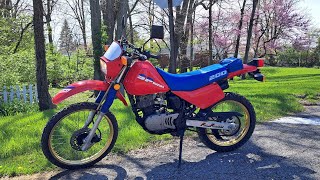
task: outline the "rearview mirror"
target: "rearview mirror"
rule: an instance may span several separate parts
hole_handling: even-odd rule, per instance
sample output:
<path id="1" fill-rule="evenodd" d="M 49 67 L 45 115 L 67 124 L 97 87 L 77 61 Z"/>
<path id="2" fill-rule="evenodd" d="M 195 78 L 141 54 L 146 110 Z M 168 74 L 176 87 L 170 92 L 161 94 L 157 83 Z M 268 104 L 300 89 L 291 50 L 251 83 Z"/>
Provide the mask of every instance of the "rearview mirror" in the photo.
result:
<path id="1" fill-rule="evenodd" d="M 164 39 L 164 27 L 162 26 L 152 25 L 151 32 L 150 40 L 151 39 Z"/>

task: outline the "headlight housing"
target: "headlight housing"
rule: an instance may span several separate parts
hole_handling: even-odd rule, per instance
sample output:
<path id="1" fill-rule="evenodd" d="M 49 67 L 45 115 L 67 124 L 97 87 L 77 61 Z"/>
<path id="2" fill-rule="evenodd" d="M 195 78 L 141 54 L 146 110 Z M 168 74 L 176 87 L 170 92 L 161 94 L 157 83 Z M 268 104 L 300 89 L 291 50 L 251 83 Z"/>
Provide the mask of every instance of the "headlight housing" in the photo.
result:
<path id="1" fill-rule="evenodd" d="M 107 66 L 106 62 L 105 62 L 102 60 L 100 60 L 100 69 L 106 76 L 107 72 Z"/>

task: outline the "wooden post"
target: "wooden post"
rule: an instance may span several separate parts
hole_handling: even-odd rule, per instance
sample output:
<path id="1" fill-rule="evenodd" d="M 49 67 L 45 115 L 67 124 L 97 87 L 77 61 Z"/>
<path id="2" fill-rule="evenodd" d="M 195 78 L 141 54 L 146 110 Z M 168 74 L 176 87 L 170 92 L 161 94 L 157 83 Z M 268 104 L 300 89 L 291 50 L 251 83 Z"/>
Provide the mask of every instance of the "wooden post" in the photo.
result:
<path id="1" fill-rule="evenodd" d="M 8 101 L 8 97 L 7 94 L 8 96 L 7 92 L 7 88 L 8 87 L 4 86 L 3 96 L 4 100 L 4 103 L 7 103 Z"/>
<path id="2" fill-rule="evenodd" d="M 35 101 L 38 102 L 38 94 L 37 85 L 35 85 Z"/>
<path id="3" fill-rule="evenodd" d="M 24 103 L 28 102 L 27 101 L 27 97 L 26 95 L 27 93 L 26 86 L 24 84 L 23 89 L 23 95 Z"/>
<path id="4" fill-rule="evenodd" d="M 33 102 L 33 86 L 31 85 L 29 85 L 29 92 L 30 104 L 34 103 Z"/>
<path id="5" fill-rule="evenodd" d="M 20 87 L 17 85 L 16 88 L 16 92 L 18 101 L 20 101 L 21 95 Z"/>
<path id="6" fill-rule="evenodd" d="M 10 98 L 9 102 L 13 102 L 14 96 L 14 90 L 13 86 L 10 86 Z"/>

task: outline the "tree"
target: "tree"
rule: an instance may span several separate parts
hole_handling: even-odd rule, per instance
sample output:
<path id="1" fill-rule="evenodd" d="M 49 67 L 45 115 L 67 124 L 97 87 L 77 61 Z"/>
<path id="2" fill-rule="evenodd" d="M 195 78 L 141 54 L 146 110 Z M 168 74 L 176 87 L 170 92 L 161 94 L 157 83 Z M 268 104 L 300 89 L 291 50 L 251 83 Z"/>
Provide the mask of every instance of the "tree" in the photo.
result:
<path id="1" fill-rule="evenodd" d="M 175 43 L 176 45 L 175 38 L 176 40 L 175 35 L 174 19 L 173 12 L 173 5 L 172 0 L 168 0 L 169 14 L 169 20 L 170 38 L 170 54 L 169 71 L 171 73 L 176 73 L 176 58 L 175 54 L 177 54 L 176 49 L 177 49 Z"/>
<path id="2" fill-rule="evenodd" d="M 253 0 L 252 11 L 251 13 L 249 25 L 247 33 L 247 40 L 245 53 L 244 57 L 243 62 L 246 63 L 248 62 L 249 52 L 251 44 L 252 31 L 253 27 L 254 20 L 256 8 L 258 3 L 258 0 Z"/>
<path id="3" fill-rule="evenodd" d="M 43 11 L 43 7 L 42 0 L 33 0 L 33 8 L 34 16 L 33 14 L 34 36 L 35 43 L 36 65 L 36 71 L 37 87 L 39 100 L 38 105 L 39 103 L 39 108 L 41 111 L 50 109 L 54 108 L 54 105 L 52 104 L 51 97 L 48 90 L 48 84 L 46 66 L 46 62 L 45 41 L 44 32 Z"/>
<path id="4" fill-rule="evenodd" d="M 129 6 L 129 2 L 128 4 L 129 8 L 128 6 L 128 13 L 129 25 L 130 29 L 129 27 L 130 42 L 134 44 L 134 31 L 132 17 L 134 11 L 137 6 L 137 5 L 140 0 L 135 0 L 135 1 L 132 6 L 132 7 Z"/>
<path id="5" fill-rule="evenodd" d="M 84 4 L 84 0 L 66 0 L 66 1 L 68 5 L 71 9 L 73 13 L 72 17 L 77 21 L 81 31 L 83 42 L 84 49 L 87 51 L 88 50 L 87 45 L 86 27 L 85 10 Z"/>
<path id="6" fill-rule="evenodd" d="M 46 3 L 46 11 L 44 11 L 44 15 L 46 20 L 47 29 L 48 37 L 49 44 L 51 53 L 53 53 L 53 37 L 51 24 L 52 18 L 53 9 L 57 2 L 57 0 L 47 0 L 45 1 Z"/>
<path id="7" fill-rule="evenodd" d="M 190 35 L 191 36 L 193 36 L 193 32 L 192 34 L 193 28 L 193 15 L 196 8 L 195 0 L 190 0 L 187 14 L 187 19 L 185 28 L 181 38 L 180 49 L 181 49 L 181 53 L 180 53 L 182 57 L 181 60 L 181 71 L 179 72 L 187 72 L 188 65 L 189 67 L 190 65 L 190 60 L 188 60 L 187 55 L 187 48 Z M 190 57 L 191 60 L 192 56 L 192 54 Z M 191 40 L 190 43 L 191 45 Z"/>
<path id="8" fill-rule="evenodd" d="M 129 7 L 128 0 L 103 0 L 101 7 L 102 5 L 103 22 L 107 27 L 107 36 L 108 36 L 106 44 L 110 44 L 112 43 L 114 39 L 120 39 L 123 32 L 122 31 L 122 17 L 124 16 L 126 21 L 128 15 Z"/>
<path id="9" fill-rule="evenodd" d="M 102 42 L 101 37 L 102 39 L 101 26 L 101 14 L 99 0 L 90 0 L 91 19 L 91 23 L 92 41 L 93 45 L 94 65 L 94 79 L 99 80 L 103 80 L 104 78 L 101 73 L 100 70 L 100 56 L 102 56 Z"/>
<path id="10" fill-rule="evenodd" d="M 59 51 L 63 53 L 64 54 L 66 54 L 69 58 L 70 59 L 72 52 L 76 50 L 76 45 L 73 36 L 72 31 L 71 31 L 67 21 L 68 20 L 64 20 L 63 26 L 60 34 L 59 43 Z"/>
<path id="11" fill-rule="evenodd" d="M 276 52 L 281 46 L 282 41 L 287 41 L 299 37 L 309 30 L 310 21 L 305 14 L 301 13 L 297 8 L 298 2 L 300 1 L 294 0 L 260 0 L 258 16 L 259 16 L 259 23 L 256 24 L 256 29 L 255 34 L 257 34 L 257 37 L 255 41 L 256 45 L 254 50 L 258 57 L 263 57 L 269 54 L 276 54 Z"/>
<path id="12" fill-rule="evenodd" d="M 315 49 L 314 50 L 313 54 L 313 58 L 317 61 L 316 64 L 313 65 L 318 65 L 319 67 L 320 63 L 320 37 L 318 37 L 317 45 Z"/>
<path id="13" fill-rule="evenodd" d="M 245 11 L 246 0 L 243 0 L 243 4 L 240 11 L 240 18 L 239 22 L 238 31 L 236 42 L 236 44 L 234 56 L 235 57 L 237 58 L 238 56 L 240 43 L 241 33 L 243 23 L 244 9 Z"/>
<path id="14" fill-rule="evenodd" d="M 12 1 L 10 0 L 0 0 L 0 16 L 6 18 L 4 17 L 9 17 L 11 13 L 10 12 L 12 8 Z"/>

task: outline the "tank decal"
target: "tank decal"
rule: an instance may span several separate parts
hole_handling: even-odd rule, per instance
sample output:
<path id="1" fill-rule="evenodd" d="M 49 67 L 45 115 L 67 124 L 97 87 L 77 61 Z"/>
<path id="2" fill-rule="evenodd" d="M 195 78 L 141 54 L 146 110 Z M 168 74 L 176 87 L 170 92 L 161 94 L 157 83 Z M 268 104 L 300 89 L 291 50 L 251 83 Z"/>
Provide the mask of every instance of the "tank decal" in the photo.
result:
<path id="1" fill-rule="evenodd" d="M 136 61 L 132 66 L 126 76 L 123 83 L 126 90 L 128 94 L 135 95 L 143 95 L 161 93 L 167 92 L 170 90 L 168 86 L 156 69 L 149 61 Z"/>

